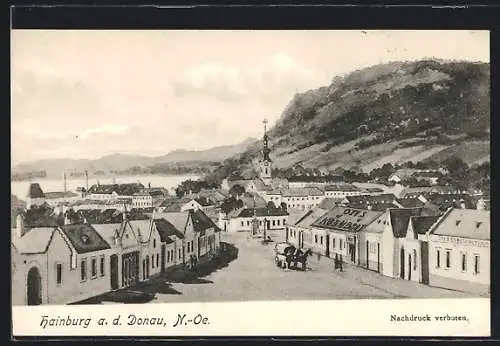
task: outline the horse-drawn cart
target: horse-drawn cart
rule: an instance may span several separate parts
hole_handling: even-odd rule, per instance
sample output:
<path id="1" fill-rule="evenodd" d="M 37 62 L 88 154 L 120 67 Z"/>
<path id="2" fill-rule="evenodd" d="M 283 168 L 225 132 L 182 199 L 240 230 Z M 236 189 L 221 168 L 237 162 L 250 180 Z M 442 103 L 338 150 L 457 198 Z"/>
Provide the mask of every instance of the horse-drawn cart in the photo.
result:
<path id="1" fill-rule="evenodd" d="M 297 248 L 291 244 L 284 242 L 275 245 L 274 252 L 274 256 L 275 264 L 279 267 L 284 269 L 288 269 L 292 268 L 298 269 L 298 264 L 301 263 L 301 269 L 305 271 L 306 267 L 307 257 L 311 255 L 312 251 L 309 249 L 304 251 L 304 250 Z"/>

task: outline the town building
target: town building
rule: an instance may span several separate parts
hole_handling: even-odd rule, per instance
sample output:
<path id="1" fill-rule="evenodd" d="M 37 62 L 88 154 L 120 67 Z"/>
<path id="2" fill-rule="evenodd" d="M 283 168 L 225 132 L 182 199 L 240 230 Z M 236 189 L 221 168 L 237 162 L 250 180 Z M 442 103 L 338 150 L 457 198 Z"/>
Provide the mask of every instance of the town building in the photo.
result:
<path id="1" fill-rule="evenodd" d="M 411 216 L 409 222 L 405 237 L 401 239 L 401 244 L 403 251 L 407 257 L 406 269 L 402 273 L 404 279 L 413 281 L 425 284 L 429 284 L 429 256 L 428 243 L 422 240 L 422 238 L 435 223 L 439 220 L 439 216 Z M 401 252 L 399 256 L 403 256 Z"/>
<path id="2" fill-rule="evenodd" d="M 206 212 L 215 209 L 215 205 L 208 199 L 202 197 L 198 197 L 198 198 L 191 199 L 190 201 L 186 203 L 181 206 L 181 211 L 185 211 L 190 209 L 197 210 L 202 210 Z"/>
<path id="3" fill-rule="evenodd" d="M 86 224 L 28 228 L 23 223 L 23 217 L 19 214 L 15 231 L 12 236 L 12 246 L 15 251 L 13 258 L 14 274 L 16 278 L 13 282 L 13 305 L 64 304 L 81 300 L 109 291 L 109 275 L 106 264 L 110 258 L 111 248 L 100 236 L 92 226 Z"/>
<path id="4" fill-rule="evenodd" d="M 341 184 L 327 185 L 325 186 L 324 191 L 325 197 L 339 198 L 343 198 L 347 196 L 351 196 L 360 195 L 364 192 L 362 190 L 354 185 L 345 183 L 346 184 Z"/>
<path id="5" fill-rule="evenodd" d="M 429 177 L 438 178 L 449 173 L 447 169 L 443 168 L 435 169 L 418 169 L 402 168 L 404 169 L 399 169 L 395 172 L 389 176 L 388 180 L 389 182 L 400 183 L 405 180 L 412 177 Z"/>
<path id="6" fill-rule="evenodd" d="M 383 213 L 370 210 L 356 209 L 344 207 L 336 207 L 328 212 L 311 224 L 312 228 L 317 231 L 314 235 L 314 241 L 316 244 L 316 238 L 322 235 L 317 233 L 321 230 L 328 231 L 328 237 L 325 245 L 328 250 L 329 257 L 334 257 L 360 266 L 360 232 L 374 220 Z"/>
<path id="7" fill-rule="evenodd" d="M 286 228 L 286 241 L 302 249 L 310 249 L 314 252 L 322 255 L 328 257 L 330 256 L 330 251 L 332 246 L 329 246 L 330 240 L 330 232 L 326 229 L 319 229 L 312 226 L 317 220 L 329 211 L 318 206 L 305 212 Z M 346 251 L 339 249 L 339 250 L 345 258 Z"/>
<path id="8" fill-rule="evenodd" d="M 276 207 L 280 207 L 284 203 L 286 206 L 287 210 L 301 211 L 313 208 L 319 204 L 324 199 L 324 195 L 323 191 L 316 187 L 306 187 L 302 188 L 291 188 L 269 192 L 262 197 L 268 202 L 273 202 Z"/>
<path id="9" fill-rule="evenodd" d="M 134 193 L 132 197 L 132 208 L 147 209 L 152 210 L 158 203 L 162 201 L 169 196 L 168 190 L 161 188 L 147 188 L 143 190 L 135 193 Z"/>
<path id="10" fill-rule="evenodd" d="M 269 208 L 265 207 L 263 208 L 241 208 L 233 211 L 226 215 L 220 212 L 219 219 L 219 228 L 227 232 L 231 232 L 248 231 L 252 230 L 252 220 L 257 218 L 258 222 L 259 230 L 282 230 L 285 228 L 288 223 L 288 219 L 289 213 L 279 208 Z"/>
<path id="11" fill-rule="evenodd" d="M 28 209 L 34 206 L 39 206 L 45 203 L 45 195 L 39 184 L 40 183 L 31 183 L 29 187 L 28 192 L 26 196 L 26 200 L 27 206 Z"/>
<path id="12" fill-rule="evenodd" d="M 407 267 L 410 268 L 414 267 L 413 263 L 418 260 L 414 258 L 414 253 L 405 250 L 403 240 L 406 236 L 411 216 L 421 216 L 422 208 L 402 208 L 400 209 L 389 209 L 387 213 L 386 226 L 384 229 L 382 236 L 382 255 L 383 267 L 382 274 L 386 276 L 394 278 L 398 277 L 404 279 L 406 275 L 412 273 L 407 271 Z"/>
<path id="13" fill-rule="evenodd" d="M 291 176 L 287 178 L 289 188 L 295 188 L 316 187 L 324 190 L 326 186 L 336 184 L 342 184 L 344 180 L 343 176 L 339 175 L 309 175 L 301 174 L 297 175 Z"/>
<path id="14" fill-rule="evenodd" d="M 90 187 L 88 191 L 88 199 L 105 200 L 123 200 L 126 202 L 131 204 L 133 199 L 134 194 L 143 191 L 145 187 L 140 183 L 114 184 L 102 184 L 98 183 Z"/>
<path id="15" fill-rule="evenodd" d="M 490 211 L 450 208 L 433 226 L 422 239 L 428 242 L 429 254 L 429 285 L 451 289 L 483 294 L 490 293 L 490 260 L 491 248 Z"/>

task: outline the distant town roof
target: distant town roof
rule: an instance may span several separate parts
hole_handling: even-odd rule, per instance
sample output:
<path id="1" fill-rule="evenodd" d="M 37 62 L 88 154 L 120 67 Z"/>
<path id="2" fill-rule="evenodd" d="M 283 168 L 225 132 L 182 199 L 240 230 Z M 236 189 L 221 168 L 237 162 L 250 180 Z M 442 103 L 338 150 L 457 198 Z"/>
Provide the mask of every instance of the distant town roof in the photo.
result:
<path id="1" fill-rule="evenodd" d="M 287 178 L 288 182 L 309 182 L 324 183 L 335 182 L 339 182 L 343 181 L 343 176 L 341 175 L 322 175 L 318 176 L 310 175 L 297 175 Z"/>
<path id="2" fill-rule="evenodd" d="M 200 232 L 203 234 L 208 229 L 213 228 L 215 232 L 216 231 L 220 231 L 218 227 L 203 211 L 199 210 L 193 211 L 192 209 L 191 214 L 191 216 L 193 221 L 193 225 L 196 232 Z"/>
<path id="3" fill-rule="evenodd" d="M 285 197 L 298 197 L 317 196 L 322 196 L 325 194 L 319 188 L 315 187 L 304 187 L 302 188 L 290 188 L 282 190 L 282 196 Z"/>
<path id="4" fill-rule="evenodd" d="M 412 198 L 401 198 L 397 199 L 397 203 L 404 207 L 405 208 L 409 208 L 422 207 L 426 204 L 424 202 L 419 199 L 415 197 L 410 197 Z"/>
<path id="5" fill-rule="evenodd" d="M 288 213 L 280 208 L 269 208 L 265 207 L 267 208 L 255 208 L 255 216 L 259 217 L 272 216 L 286 216 L 289 214 Z M 252 208 L 241 208 L 238 213 L 233 215 L 232 217 L 247 218 L 253 217 L 254 215 L 254 209 Z"/>
<path id="6" fill-rule="evenodd" d="M 349 204 L 371 204 L 388 203 L 392 203 L 396 200 L 396 196 L 394 194 L 390 193 L 391 194 L 369 195 L 364 195 L 346 196 L 345 198 Z"/>
<path id="7" fill-rule="evenodd" d="M 297 220 L 293 224 L 298 227 L 309 228 L 311 227 L 313 223 L 314 223 L 327 212 L 326 210 L 319 208 L 314 208 L 309 210 Z"/>
<path id="8" fill-rule="evenodd" d="M 46 192 L 45 194 L 45 198 L 48 199 L 71 198 L 76 197 L 79 195 L 75 193 L 70 191 L 66 191 L 68 192 Z"/>
<path id="9" fill-rule="evenodd" d="M 325 186 L 325 191 L 336 191 L 349 192 L 360 191 L 360 189 L 354 185 L 345 183 L 346 184 L 339 184 L 329 185 Z"/>
<path id="10" fill-rule="evenodd" d="M 119 195 L 124 196 L 131 196 L 138 192 L 143 190 L 144 186 L 139 183 L 129 183 L 125 184 L 120 184 L 92 185 L 89 189 L 89 194 L 111 194 L 114 192 Z"/>
<path id="11" fill-rule="evenodd" d="M 318 204 L 318 208 L 326 210 L 330 210 L 337 206 L 340 204 L 343 198 L 331 198 L 327 197 L 329 198 L 325 198 Z"/>

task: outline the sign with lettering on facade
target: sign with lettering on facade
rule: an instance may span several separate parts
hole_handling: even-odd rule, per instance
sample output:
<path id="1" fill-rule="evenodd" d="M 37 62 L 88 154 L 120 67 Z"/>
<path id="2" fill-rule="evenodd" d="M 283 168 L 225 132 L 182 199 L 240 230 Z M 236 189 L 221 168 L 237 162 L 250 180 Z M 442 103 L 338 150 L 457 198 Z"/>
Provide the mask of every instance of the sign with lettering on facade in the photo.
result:
<path id="1" fill-rule="evenodd" d="M 442 243 L 447 243 L 456 245 L 473 246 L 479 247 L 486 248 L 490 246 L 490 242 L 488 241 L 472 239 L 454 237 L 450 236 L 438 236 L 432 240 Z"/>
<path id="2" fill-rule="evenodd" d="M 372 211 L 340 207 L 334 209 L 326 215 L 313 223 L 312 226 L 323 228 L 336 229 L 344 231 L 357 232 L 359 231 L 373 220 L 381 214 L 381 213 Z"/>

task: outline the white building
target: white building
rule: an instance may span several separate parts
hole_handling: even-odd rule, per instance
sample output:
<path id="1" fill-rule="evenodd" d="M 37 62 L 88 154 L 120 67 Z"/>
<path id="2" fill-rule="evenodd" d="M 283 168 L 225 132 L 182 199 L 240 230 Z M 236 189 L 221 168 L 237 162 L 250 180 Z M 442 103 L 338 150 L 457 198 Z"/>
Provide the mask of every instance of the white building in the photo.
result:
<path id="1" fill-rule="evenodd" d="M 260 230 L 271 230 L 280 230 L 284 229 L 288 223 L 288 218 L 289 214 L 281 209 L 259 208 L 242 208 L 232 212 L 227 215 L 221 213 L 219 217 L 219 228 L 227 232 L 250 231 L 252 228 L 252 221 L 255 217 L 258 221 Z"/>
<path id="2" fill-rule="evenodd" d="M 422 239 L 429 242 L 429 285 L 482 294 L 490 292 L 490 259 L 491 247 L 490 212 L 486 211 L 470 209 L 450 209 L 429 231 Z"/>
<path id="3" fill-rule="evenodd" d="M 197 210 L 209 211 L 210 210 L 215 209 L 215 205 L 209 200 L 205 198 L 194 198 L 189 201 L 181 206 L 181 211 L 186 211 L 190 209 Z"/>
<path id="4" fill-rule="evenodd" d="M 350 184 L 335 184 L 333 185 L 329 185 L 325 186 L 324 190 L 325 192 L 325 197 L 338 198 L 343 198 L 347 196 L 354 196 L 363 194 L 363 191 L 359 188 L 354 185 Z"/>
<path id="5" fill-rule="evenodd" d="M 285 203 L 288 210 L 292 210 L 299 211 L 307 210 L 319 205 L 325 197 L 323 191 L 316 187 L 307 187 L 305 188 L 291 188 L 281 191 L 281 200 L 278 200 L 279 203 Z M 273 200 L 275 203 L 276 205 L 276 200 Z"/>

